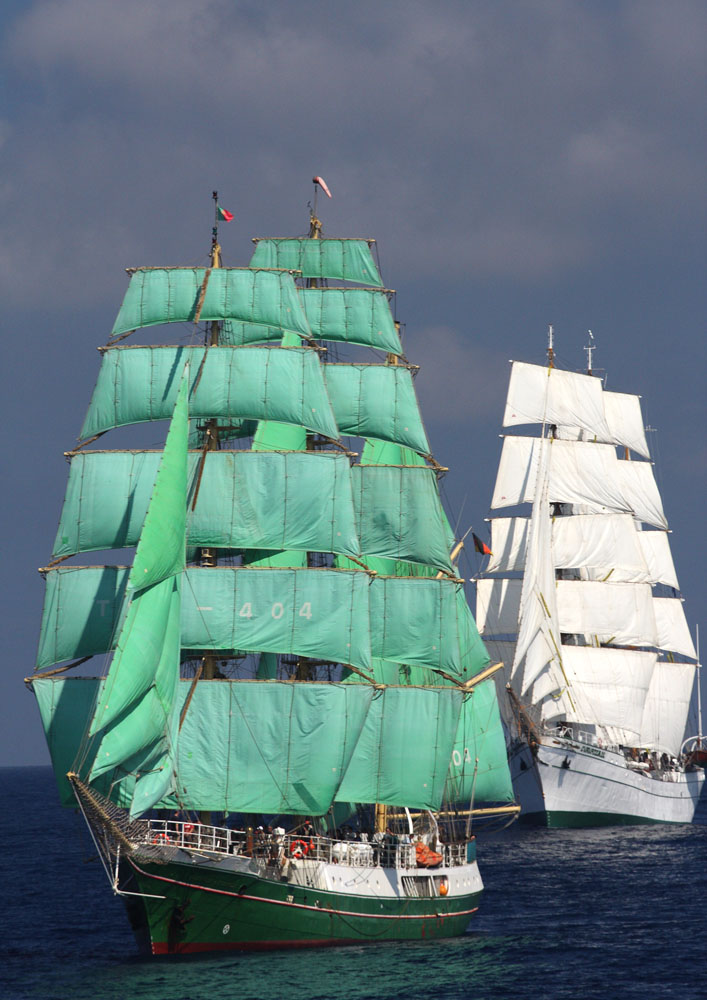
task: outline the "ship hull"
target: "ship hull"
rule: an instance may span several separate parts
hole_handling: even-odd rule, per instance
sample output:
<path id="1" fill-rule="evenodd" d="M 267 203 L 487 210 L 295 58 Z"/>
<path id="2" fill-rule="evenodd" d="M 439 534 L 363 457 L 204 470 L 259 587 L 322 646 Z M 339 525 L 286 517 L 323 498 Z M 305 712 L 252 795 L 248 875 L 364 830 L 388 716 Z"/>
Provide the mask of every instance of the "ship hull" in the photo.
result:
<path id="1" fill-rule="evenodd" d="M 630 768 L 622 754 L 569 740 L 553 738 L 541 741 L 533 753 L 527 744 L 519 744 L 511 751 L 510 762 L 515 794 L 521 805 L 521 822 L 554 828 L 692 822 L 705 779 L 704 771 L 668 772 L 659 777 Z"/>
<path id="2" fill-rule="evenodd" d="M 156 955 L 218 951 L 313 947 L 396 940 L 429 940 L 462 935 L 477 908 L 483 886 L 475 864 L 423 874 L 414 871 L 402 873 L 408 877 L 446 880 L 449 895 L 418 898 L 404 896 L 398 887 L 399 873 L 392 869 L 348 869 L 323 866 L 299 873 L 302 885 L 241 871 L 223 870 L 223 866 L 174 861 L 162 864 L 134 858 L 121 863 L 121 886 L 128 913 L 140 949 Z M 334 891 L 321 886 L 338 878 L 357 891 Z"/>

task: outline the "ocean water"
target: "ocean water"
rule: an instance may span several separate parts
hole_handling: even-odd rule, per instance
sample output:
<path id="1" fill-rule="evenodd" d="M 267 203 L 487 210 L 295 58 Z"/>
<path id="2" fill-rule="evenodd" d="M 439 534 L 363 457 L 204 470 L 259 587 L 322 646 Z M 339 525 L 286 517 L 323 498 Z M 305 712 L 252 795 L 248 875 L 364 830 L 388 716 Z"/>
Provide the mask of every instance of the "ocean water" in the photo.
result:
<path id="1" fill-rule="evenodd" d="M 303 951 L 151 959 L 138 957 L 121 902 L 113 897 L 81 818 L 59 806 L 50 768 L 0 769 L 3 810 L 0 820 L 0 883 L 3 888 L 2 936 L 0 940 L 0 996 L 5 1000 L 365 1000 L 414 1000 L 464 998 L 479 1000 L 655 1000 L 693 1000 L 707 996 L 704 938 L 707 895 L 707 804 L 700 809 L 700 824 L 676 827 L 644 827 L 563 831 L 525 830 L 517 826 L 499 834 L 478 837 L 479 865 L 487 888 L 480 909 L 465 937 L 432 944 L 386 944 Z"/>

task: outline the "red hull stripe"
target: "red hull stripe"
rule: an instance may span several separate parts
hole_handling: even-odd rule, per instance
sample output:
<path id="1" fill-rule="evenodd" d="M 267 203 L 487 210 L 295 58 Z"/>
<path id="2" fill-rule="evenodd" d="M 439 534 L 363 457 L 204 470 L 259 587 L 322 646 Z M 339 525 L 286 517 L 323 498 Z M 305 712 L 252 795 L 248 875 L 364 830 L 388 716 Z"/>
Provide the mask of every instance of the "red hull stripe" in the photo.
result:
<path id="1" fill-rule="evenodd" d="M 467 910 L 434 914 L 376 914 L 353 911 L 346 911 L 295 903 L 242 893 L 237 893 L 190 883 L 183 881 L 145 872 L 136 865 L 131 858 L 130 863 L 135 870 L 144 877 L 200 891 L 242 899 L 288 907 L 351 917 L 359 917 L 373 919 L 380 919 L 399 920 L 403 919 L 418 920 L 443 919 L 472 914 L 477 911 L 478 907 Z"/>

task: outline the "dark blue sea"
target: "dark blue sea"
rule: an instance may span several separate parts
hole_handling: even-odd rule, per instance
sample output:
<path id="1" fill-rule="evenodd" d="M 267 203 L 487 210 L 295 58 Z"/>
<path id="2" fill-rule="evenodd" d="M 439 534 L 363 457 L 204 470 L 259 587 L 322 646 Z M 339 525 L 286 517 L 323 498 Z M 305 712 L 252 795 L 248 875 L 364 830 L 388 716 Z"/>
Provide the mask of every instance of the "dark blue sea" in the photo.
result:
<path id="1" fill-rule="evenodd" d="M 50 768 L 0 769 L 0 794 L 5 805 L 0 822 L 0 883 L 3 887 L 0 956 L 0 997 L 4 1000 L 353 1000 L 411 1000 L 469 998 L 476 1000 L 661 1000 L 702 1000 L 707 994 L 705 939 L 707 910 L 707 807 L 701 807 L 700 823 L 692 826 L 619 828 L 588 831 L 527 831 L 517 826 L 502 833 L 479 837 L 479 863 L 486 888 L 481 907 L 465 937 L 434 944 L 387 944 L 304 951 L 149 959 L 138 957 L 121 902 L 114 898 L 79 816 L 60 808 Z"/>

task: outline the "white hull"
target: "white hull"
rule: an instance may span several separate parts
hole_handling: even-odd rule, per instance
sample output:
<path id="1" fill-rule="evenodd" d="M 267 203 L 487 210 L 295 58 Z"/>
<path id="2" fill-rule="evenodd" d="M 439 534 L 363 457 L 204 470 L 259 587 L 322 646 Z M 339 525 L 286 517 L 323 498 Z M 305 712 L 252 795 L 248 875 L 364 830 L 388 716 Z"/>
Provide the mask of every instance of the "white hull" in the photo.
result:
<path id="1" fill-rule="evenodd" d="M 585 826 L 640 823 L 691 823 L 705 780 L 705 770 L 660 772 L 660 778 L 630 768 L 623 754 L 566 739 L 545 736 L 533 755 L 527 743 L 518 743 L 511 751 L 510 762 L 515 794 L 521 805 L 521 818 L 552 827 Z"/>

